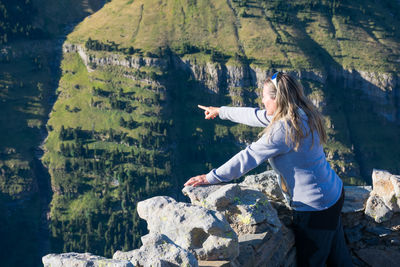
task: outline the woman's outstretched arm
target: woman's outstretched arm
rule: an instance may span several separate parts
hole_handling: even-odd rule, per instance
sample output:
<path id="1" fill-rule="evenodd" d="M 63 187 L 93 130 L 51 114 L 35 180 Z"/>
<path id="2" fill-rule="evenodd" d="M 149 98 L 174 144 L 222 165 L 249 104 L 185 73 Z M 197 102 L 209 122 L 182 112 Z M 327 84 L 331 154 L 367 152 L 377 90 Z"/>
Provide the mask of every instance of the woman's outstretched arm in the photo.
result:
<path id="1" fill-rule="evenodd" d="M 219 116 L 221 119 L 228 120 L 238 123 L 244 124 L 249 126 L 258 127 L 267 127 L 272 119 L 272 117 L 267 115 L 267 111 L 264 109 L 262 110 L 258 108 L 244 107 L 234 107 L 222 106 L 219 112 Z"/>
<path id="2" fill-rule="evenodd" d="M 189 185 L 196 186 L 204 184 L 215 184 L 223 182 L 227 182 L 240 177 L 270 158 L 290 151 L 291 147 L 286 144 L 285 139 L 285 131 L 283 125 L 279 123 L 274 129 L 273 133 L 269 139 L 267 134 L 265 134 L 257 141 L 248 146 L 243 150 L 238 153 L 223 165 L 216 169 L 211 170 L 207 175 L 200 175 L 190 178 L 185 184 L 185 186 Z"/>
<path id="3" fill-rule="evenodd" d="M 272 117 L 267 115 L 266 110 L 261 110 L 257 108 L 243 107 L 231 107 L 223 106 L 219 108 L 217 107 L 208 107 L 199 105 L 197 106 L 205 111 L 205 119 L 214 119 L 217 115 L 221 119 L 225 120 L 229 120 L 238 123 L 244 124 L 249 126 L 258 127 L 267 127 L 269 124 Z"/>
<path id="4" fill-rule="evenodd" d="M 243 150 L 238 153 L 223 165 L 216 169 L 211 170 L 206 176 L 207 183 L 214 184 L 222 182 L 227 182 L 240 177 L 270 158 L 281 154 L 289 152 L 291 148 L 285 143 L 285 132 L 281 126 L 273 134 L 269 139 L 266 134 L 264 135 L 257 141 L 248 146 Z"/>

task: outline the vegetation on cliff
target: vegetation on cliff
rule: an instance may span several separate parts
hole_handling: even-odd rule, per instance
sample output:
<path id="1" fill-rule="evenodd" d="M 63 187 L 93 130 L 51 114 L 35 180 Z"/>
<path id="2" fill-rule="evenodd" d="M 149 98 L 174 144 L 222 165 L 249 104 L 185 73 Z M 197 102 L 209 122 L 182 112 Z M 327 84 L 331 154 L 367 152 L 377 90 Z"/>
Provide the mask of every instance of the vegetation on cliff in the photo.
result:
<path id="1" fill-rule="evenodd" d="M 82 1 L 88 8 L 94 6 L 96 1 L 98 7 L 102 1 L 98 0 L 87 1 L 71 0 L 52 1 L 40 0 L 1 0 L 0 5 L 0 126 L 1 131 L 0 154 L 0 211 L 2 215 L 0 219 L 0 254 L 2 266 L 36 266 L 40 264 L 42 254 L 49 252 L 46 222 L 47 199 L 51 198 L 51 188 L 47 183 L 48 176 L 38 159 L 41 153 L 38 147 L 45 137 L 46 131 L 45 125 L 49 114 L 53 99 L 55 85 L 58 81 L 58 65 L 61 52 L 61 43 L 54 37 L 64 32 L 65 25 L 69 24 L 90 11 L 82 11 Z M 72 2 L 75 4 L 74 8 L 66 9 L 56 5 L 67 4 Z M 48 19 L 52 21 L 52 30 L 43 26 Z M 80 9 L 79 14 L 75 13 L 75 8 Z M 63 14 L 58 17 L 56 13 Z"/>
<path id="2" fill-rule="evenodd" d="M 233 58 L 237 55 L 247 58 L 251 63 L 271 68 L 294 69 L 321 69 L 330 67 L 331 61 L 347 69 L 351 68 L 376 71 L 397 71 L 400 53 L 398 45 L 399 35 L 398 4 L 392 1 L 384 1 L 378 4 L 373 1 L 326 1 L 317 0 L 307 1 L 301 0 L 288 2 L 256 0 L 201 1 L 191 0 L 167 1 L 145 0 L 114 0 L 103 7 L 101 11 L 85 19 L 68 38 L 70 42 L 83 44 L 89 37 L 104 42 L 108 40 L 127 48 L 131 46 L 148 51 L 156 52 L 161 47 L 169 47 L 178 52 L 184 45 L 199 48 L 205 47 L 221 52 Z"/>
<path id="3" fill-rule="evenodd" d="M 63 31 L 66 21 L 92 13 L 103 1 L 57 1 L 33 0 L 36 11 L 18 20 L 8 4 L 4 4 L 7 16 L 3 25 L 11 52 L 0 54 L 0 84 L 2 141 L 0 145 L 0 211 L 10 212 L 13 205 L 23 208 L 0 220 L 3 229 L 11 229 L 4 240 L 10 240 L 31 221 L 38 221 L 39 199 L 32 197 L 31 206 L 17 202 L 36 190 L 35 184 L 34 149 L 41 140 L 40 132 L 47 118 L 49 97 L 60 76 L 57 92 L 58 96 L 46 127 L 49 134 L 45 144 L 46 153 L 42 160 L 49 169 L 53 196 L 50 214 L 51 218 L 52 252 L 85 251 L 110 257 L 117 249 L 130 250 L 140 245 L 140 236 L 145 233 L 145 225 L 137 218 L 135 210 L 137 202 L 153 195 L 177 195 L 187 178 L 217 167 L 255 138 L 260 130 L 219 120 L 204 121 L 202 112 L 196 108 L 197 104 L 260 106 L 256 75 L 277 70 L 312 73 L 301 78 L 308 94 L 324 113 L 330 139 L 325 149 L 332 166 L 348 184 L 369 183 L 370 171 L 374 167 L 400 173 L 400 156 L 392 146 L 400 142 L 399 126 L 375 112 L 398 108 L 397 87 L 383 90 L 389 104 L 375 102 L 356 88 L 362 83 L 339 82 L 356 76 L 361 71 L 394 75 L 399 69 L 399 4 L 392 1 L 308 1 L 274 1 L 252 0 L 205 1 L 187 0 L 167 1 L 145 0 L 112 0 L 98 12 L 87 17 L 67 38 L 67 42 L 83 47 L 87 56 L 93 60 L 87 66 L 94 71 L 89 72 L 78 53 L 64 53 L 59 74 L 48 58 L 54 57 L 43 43 L 39 45 L 21 38 L 35 27 L 45 33 L 41 38 L 57 35 Z M 37 240 L 37 224 L 32 231 L 19 239 L 29 250 Z M 137 59 L 144 60 L 135 68 L 97 60 L 102 58 L 131 62 Z M 30 1 L 17 1 L 23 15 L 27 12 L 25 7 L 32 5 Z M 0 243 L 7 253 L 19 244 Z M 19 40 L 10 44 L 10 35 Z M 10 263 L 19 262 L 16 255 Z M 256 172 L 269 167 L 262 165 Z"/>
<path id="4" fill-rule="evenodd" d="M 216 78 L 204 76 L 202 80 L 197 80 L 180 68 L 172 67 L 173 58 L 178 57 L 192 65 L 203 66 L 210 64 L 219 69 L 230 66 L 241 68 L 263 69 L 306 70 L 328 73 L 333 69 L 338 71 L 352 69 L 389 72 L 397 70 L 398 66 L 394 60 L 399 53 L 398 36 L 392 30 L 400 22 L 391 14 L 390 2 L 385 2 L 378 9 L 360 2 L 350 4 L 344 1 L 297 1 L 286 3 L 279 1 L 139 1 L 113 0 L 97 13 L 85 19 L 67 38 L 67 42 L 83 46 L 93 72 L 87 72 L 78 55 L 66 54 L 62 65 L 63 73 L 59 90 L 61 94 L 54 108 L 49 124 L 53 130 L 46 144 L 47 152 L 44 160 L 49 166 L 55 191 L 52 206 L 52 232 L 59 251 L 88 251 L 109 256 L 124 243 L 124 249 L 131 249 L 139 245 L 139 236 L 146 231 L 136 218 L 124 218 L 124 212 L 133 213 L 136 202 L 153 194 L 174 194 L 183 181 L 192 175 L 207 172 L 210 168 L 219 166 L 239 149 L 240 145 L 255 139 L 258 130 L 221 121 L 202 121 L 201 112 L 195 109 L 198 102 L 213 105 L 258 105 L 255 80 L 239 87 L 229 87 L 223 80 L 216 94 L 208 94 L 202 89 L 207 80 Z M 378 132 L 363 134 L 364 129 L 381 122 L 374 114 L 367 115 L 368 123 L 359 123 L 366 114 L 357 114 L 353 110 L 370 108 L 371 102 L 366 98 L 359 103 L 353 102 L 360 97 L 357 92 L 350 92 L 342 101 L 337 93 L 344 95 L 346 89 L 333 80 L 323 81 L 302 78 L 307 91 L 325 114 L 330 138 L 325 150 L 332 165 L 348 184 L 363 184 L 363 173 L 374 164 L 361 143 Z M 133 58 L 152 58 L 166 60 L 167 65 L 142 66 L 136 70 L 122 66 L 122 62 Z M 156 166 L 158 160 L 142 161 L 149 149 L 153 152 L 153 159 L 169 151 L 163 165 Z M 397 140 L 396 134 L 389 134 L 387 141 L 369 140 L 375 148 Z M 65 236 L 69 231 L 80 227 L 83 235 Z M 69 140 L 61 140 L 60 128 L 70 132 Z M 162 136 L 162 152 L 158 150 L 154 135 Z M 152 95 L 157 90 L 154 85 L 164 87 L 163 93 Z M 143 123 L 150 120 L 154 123 L 152 131 Z M 95 172 L 96 154 L 101 164 Z M 149 88 L 139 84 L 145 80 L 150 84 Z M 150 138 L 151 147 L 147 147 L 145 138 Z M 132 179 L 120 178 L 131 173 Z M 115 140 L 110 140 L 114 133 L 119 137 Z M 389 123 L 397 134 L 398 129 Z M 111 207 L 108 211 L 104 201 Z M 74 193 L 65 193 L 66 188 Z"/>

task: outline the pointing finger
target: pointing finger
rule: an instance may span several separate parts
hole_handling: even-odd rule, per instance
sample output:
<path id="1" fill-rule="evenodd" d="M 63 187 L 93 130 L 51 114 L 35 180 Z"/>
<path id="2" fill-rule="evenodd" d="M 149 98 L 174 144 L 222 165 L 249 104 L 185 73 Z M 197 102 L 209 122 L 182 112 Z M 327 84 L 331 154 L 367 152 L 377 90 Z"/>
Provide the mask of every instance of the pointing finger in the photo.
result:
<path id="1" fill-rule="evenodd" d="M 208 108 L 204 106 L 200 105 L 198 105 L 198 107 L 204 110 L 208 110 Z"/>

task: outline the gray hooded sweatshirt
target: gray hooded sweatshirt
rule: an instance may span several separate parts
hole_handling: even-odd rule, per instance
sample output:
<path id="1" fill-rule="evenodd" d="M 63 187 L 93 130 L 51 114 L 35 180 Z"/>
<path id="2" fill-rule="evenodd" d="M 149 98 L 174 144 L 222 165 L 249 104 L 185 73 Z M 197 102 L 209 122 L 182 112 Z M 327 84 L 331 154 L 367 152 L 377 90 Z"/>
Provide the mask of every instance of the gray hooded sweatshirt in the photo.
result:
<path id="1" fill-rule="evenodd" d="M 273 168 L 280 176 L 279 184 L 285 197 L 292 209 L 300 211 L 314 211 L 323 210 L 328 208 L 335 204 L 340 197 L 343 184 L 341 180 L 328 163 L 317 132 L 314 132 L 314 141 L 310 132 L 302 141 L 296 152 L 291 144 L 286 144 L 285 139 L 286 134 L 285 127 L 289 127 L 282 120 L 275 122 L 269 136 L 265 134 L 257 141 L 248 146 L 233 157 L 219 168 L 212 170 L 205 176 L 209 183 L 214 184 L 222 182 L 227 182 L 240 177 L 267 160 Z M 224 106 L 220 108 L 219 118 L 255 127 L 267 127 L 273 117 L 267 115 L 266 110 L 261 110 L 257 108 L 237 107 L 228 107 Z M 303 124 L 303 128 L 306 132 L 310 131 L 307 121 L 307 116 L 304 111 L 299 109 Z"/>

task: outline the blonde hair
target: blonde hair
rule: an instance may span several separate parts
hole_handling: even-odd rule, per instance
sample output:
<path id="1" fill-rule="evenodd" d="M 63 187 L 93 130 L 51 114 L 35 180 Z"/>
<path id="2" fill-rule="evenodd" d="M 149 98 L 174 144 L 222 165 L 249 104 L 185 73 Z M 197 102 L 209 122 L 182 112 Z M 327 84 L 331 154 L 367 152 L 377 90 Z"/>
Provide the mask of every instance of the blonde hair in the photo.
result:
<path id="1" fill-rule="evenodd" d="M 269 77 L 265 82 L 263 90 L 267 90 L 267 92 L 271 98 L 276 100 L 276 110 L 273 118 L 269 126 L 260 133 L 261 136 L 266 133 L 271 137 L 271 130 L 277 120 L 284 120 L 286 131 L 285 141 L 288 145 L 290 140 L 294 145 L 294 150 L 297 151 L 300 145 L 301 140 L 309 135 L 311 131 L 313 144 L 314 140 L 314 131 L 316 131 L 320 139 L 320 143 L 326 143 L 327 135 L 324 127 L 323 118 L 321 114 L 309 99 L 305 95 L 302 85 L 288 74 L 279 72 L 276 77 L 277 88 Z M 302 128 L 302 123 L 299 108 L 304 111 L 308 118 L 309 132 L 305 133 L 305 128 Z"/>

